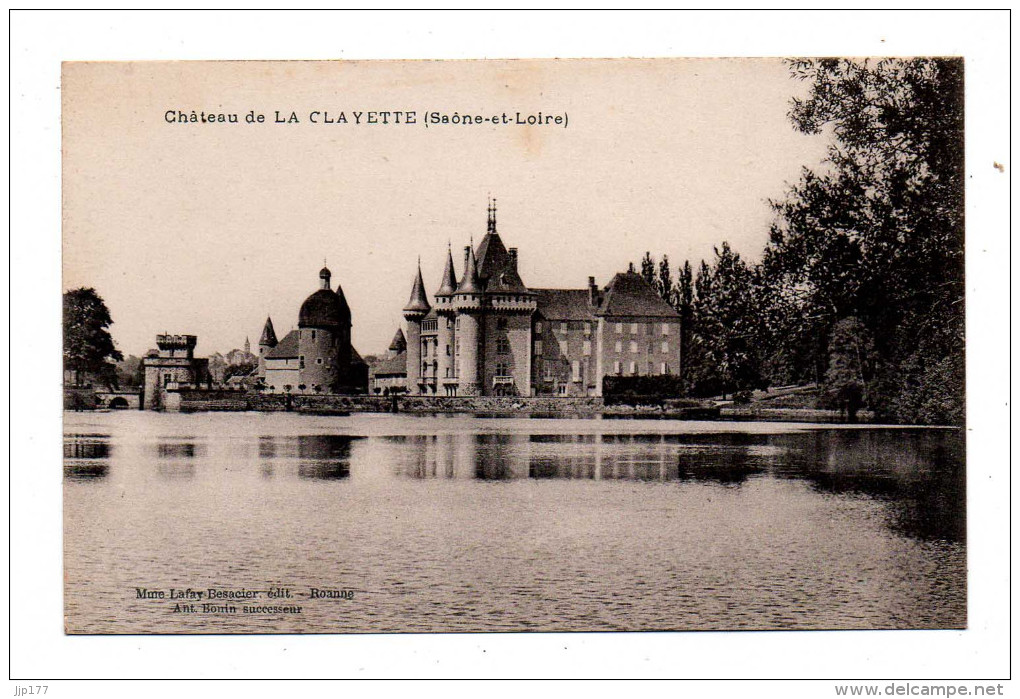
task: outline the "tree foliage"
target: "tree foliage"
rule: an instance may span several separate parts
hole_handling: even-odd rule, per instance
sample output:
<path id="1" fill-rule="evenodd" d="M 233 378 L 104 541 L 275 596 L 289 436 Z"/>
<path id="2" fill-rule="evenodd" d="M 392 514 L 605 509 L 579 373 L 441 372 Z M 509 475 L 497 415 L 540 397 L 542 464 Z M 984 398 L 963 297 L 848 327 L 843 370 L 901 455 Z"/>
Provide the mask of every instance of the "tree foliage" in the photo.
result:
<path id="1" fill-rule="evenodd" d="M 882 419 L 913 423 L 961 424 L 964 418 L 964 273 L 963 64 L 959 59 L 909 59 L 857 60 L 791 60 L 791 76 L 810 85 L 806 97 L 793 100 L 789 116 L 795 128 L 807 134 L 827 133 L 832 139 L 825 161 L 803 172 L 782 198 L 771 202 L 774 218 L 760 264 L 748 264 L 724 242 L 695 272 L 686 261 L 673 282 L 665 257 L 658 267 L 646 252 L 641 273 L 682 316 L 681 371 L 687 391 L 694 395 L 716 395 L 773 385 L 813 382 L 848 399 L 854 393 Z"/>
<path id="2" fill-rule="evenodd" d="M 877 61 L 827 60 L 790 62 L 793 76 L 811 84 L 807 98 L 793 101 L 790 117 L 796 128 L 806 133 L 832 131 L 833 141 L 823 167 L 804 171 L 800 181 L 773 207 L 776 215 L 764 256 L 763 271 L 774 284 L 787 290 L 793 309 L 813 327 L 799 329 L 810 337 L 823 338 L 844 318 L 856 317 L 875 341 L 878 392 L 869 401 L 888 417 L 908 422 L 959 421 L 963 413 L 930 408 L 931 400 L 944 405 L 948 401 L 930 396 L 936 374 L 953 381 L 944 389 L 963 405 L 964 297 L 963 242 L 963 61 L 952 59 L 889 59 Z M 828 349 L 814 343 L 810 353 L 816 364 L 823 362 Z"/>
<path id="3" fill-rule="evenodd" d="M 75 371 L 80 380 L 83 375 L 90 374 L 97 377 L 116 380 L 116 374 L 113 362 L 123 361 L 123 355 L 116 348 L 108 329 L 113 322 L 106 304 L 94 288 L 83 288 L 66 291 L 63 296 L 63 320 L 64 342 L 63 357 L 65 369 Z"/>

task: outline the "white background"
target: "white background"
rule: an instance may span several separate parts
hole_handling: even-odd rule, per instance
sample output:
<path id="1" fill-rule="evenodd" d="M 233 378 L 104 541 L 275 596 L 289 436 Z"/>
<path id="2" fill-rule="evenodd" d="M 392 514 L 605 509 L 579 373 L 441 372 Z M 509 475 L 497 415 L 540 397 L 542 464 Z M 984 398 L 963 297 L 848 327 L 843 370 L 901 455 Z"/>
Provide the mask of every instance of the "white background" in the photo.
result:
<path id="1" fill-rule="evenodd" d="M 752 13 L 283 13 L 16 13 L 11 17 L 10 348 L 10 567 L 11 677 L 24 679 L 8 686 L 49 684 L 48 696 L 171 696 L 321 694 L 324 688 L 306 683 L 182 684 L 53 682 L 58 678 L 610 677 L 701 678 L 854 678 L 911 679 L 1008 677 L 1010 604 L 1008 323 L 1009 275 L 1009 14 L 1003 13 L 793 11 Z M 966 632 L 876 632 L 561 634 L 219 637 L 75 637 L 62 634 L 61 502 L 60 239 L 60 60 L 584 57 L 589 56 L 787 56 L 791 55 L 963 55 L 966 59 L 967 102 L 968 482 L 969 628 Z M 833 682 L 707 683 L 683 687 L 641 686 L 643 693 L 708 695 L 834 696 Z M 456 684 L 443 693 L 532 691 Z M 553 685 L 553 692 L 594 691 Z M 376 691 L 377 687 L 358 685 L 353 691 Z"/>

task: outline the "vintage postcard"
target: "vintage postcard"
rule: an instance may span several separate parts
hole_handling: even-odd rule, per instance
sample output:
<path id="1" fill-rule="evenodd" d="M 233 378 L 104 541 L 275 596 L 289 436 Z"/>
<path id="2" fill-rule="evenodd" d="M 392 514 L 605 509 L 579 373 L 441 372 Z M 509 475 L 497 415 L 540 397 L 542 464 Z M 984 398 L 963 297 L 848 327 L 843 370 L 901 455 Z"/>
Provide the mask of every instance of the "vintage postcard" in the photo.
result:
<path id="1" fill-rule="evenodd" d="M 379 61 L 66 62 L 61 69 L 64 323 L 63 506 L 64 617 L 66 634 L 211 634 L 889 629 L 966 629 L 968 624 L 964 369 L 964 61 L 958 57 Z"/>

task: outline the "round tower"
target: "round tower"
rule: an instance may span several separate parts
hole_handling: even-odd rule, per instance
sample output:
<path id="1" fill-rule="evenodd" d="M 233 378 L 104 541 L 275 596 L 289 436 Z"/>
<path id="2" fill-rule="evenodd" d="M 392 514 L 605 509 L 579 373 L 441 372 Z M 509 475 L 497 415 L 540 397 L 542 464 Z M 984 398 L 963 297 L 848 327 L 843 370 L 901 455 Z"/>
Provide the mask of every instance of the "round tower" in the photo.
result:
<path id="1" fill-rule="evenodd" d="M 417 273 L 412 288 L 408 303 L 403 310 L 406 326 L 405 338 L 407 346 L 406 375 L 406 387 L 408 392 L 416 395 L 422 392 L 424 387 L 422 376 L 421 357 L 421 335 L 422 321 L 432 308 L 425 294 L 419 259 Z"/>
<path id="2" fill-rule="evenodd" d="M 451 249 L 448 244 L 448 254 L 440 288 L 435 294 L 437 317 L 437 353 L 438 357 L 437 378 L 437 392 L 446 395 L 455 394 L 457 387 L 457 378 L 454 353 L 456 345 L 456 335 L 455 331 L 456 313 L 453 303 L 453 297 L 456 292 L 458 283 L 455 275 Z"/>
<path id="3" fill-rule="evenodd" d="M 458 395 L 467 396 L 480 396 L 480 389 L 478 367 L 478 354 L 480 335 L 480 315 L 482 311 L 482 296 L 483 290 L 478 279 L 477 266 L 473 249 L 470 245 L 465 247 L 465 273 L 453 297 L 453 307 L 456 312 L 455 321 L 455 330 L 458 350 L 454 359 L 458 377 Z"/>

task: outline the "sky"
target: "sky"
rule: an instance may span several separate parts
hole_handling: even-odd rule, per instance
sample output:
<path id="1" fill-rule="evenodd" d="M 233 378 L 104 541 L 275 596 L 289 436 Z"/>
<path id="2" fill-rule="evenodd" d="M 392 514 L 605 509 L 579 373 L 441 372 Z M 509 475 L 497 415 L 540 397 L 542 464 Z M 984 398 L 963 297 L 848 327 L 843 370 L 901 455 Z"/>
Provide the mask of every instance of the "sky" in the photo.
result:
<path id="1" fill-rule="evenodd" d="M 521 277 L 531 287 L 582 288 L 591 274 L 603 285 L 646 252 L 696 264 L 724 240 L 749 259 L 758 259 L 772 219 L 768 198 L 780 198 L 805 167 L 816 167 L 824 157 L 827 138 L 795 132 L 787 116 L 791 99 L 806 90 L 778 59 L 619 60 L 66 63 L 63 70 L 63 288 L 94 286 L 112 311 L 114 340 L 125 355 L 145 353 L 160 332 L 197 334 L 199 356 L 256 343 L 268 315 L 280 336 L 296 326 L 299 304 L 316 289 L 324 259 L 352 308 L 354 345 L 363 355 L 383 352 L 401 321 L 419 258 L 428 291 L 438 288 L 449 242 L 460 276 L 463 246 L 485 235 L 487 197 L 497 198 L 499 231 L 506 245 L 519 248 Z M 425 124 L 431 112 L 474 116 L 559 115 L 567 125 Z M 237 114 L 239 123 L 167 123 L 166 112 L 195 112 Z M 416 112 L 414 124 L 366 124 L 369 111 Z M 312 111 L 338 116 L 342 112 L 349 123 L 309 123 Z M 277 110 L 285 120 L 293 110 L 299 122 L 275 124 Z M 248 112 L 265 115 L 264 123 L 245 123 Z"/>

